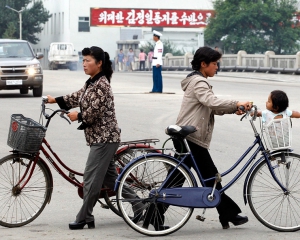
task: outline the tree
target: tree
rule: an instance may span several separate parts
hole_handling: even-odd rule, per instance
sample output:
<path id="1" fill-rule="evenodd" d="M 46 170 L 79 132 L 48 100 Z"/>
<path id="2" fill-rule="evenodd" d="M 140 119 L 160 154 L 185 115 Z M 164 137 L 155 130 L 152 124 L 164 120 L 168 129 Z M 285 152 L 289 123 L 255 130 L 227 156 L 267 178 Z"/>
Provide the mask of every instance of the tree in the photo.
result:
<path id="1" fill-rule="evenodd" d="M 220 42 L 224 48 L 236 53 L 240 50 L 244 50 L 248 53 L 263 53 L 268 50 L 274 51 L 277 54 L 294 54 L 298 49 L 297 40 L 300 39 L 300 25 L 292 21 L 297 11 L 296 4 L 297 0 L 216 0 L 214 3 L 215 15 L 210 18 L 205 33 L 205 42 L 211 45 Z"/>
<path id="2" fill-rule="evenodd" d="M 45 9 L 42 1 L 22 0 L 2 0 L 0 3 L 0 36 L 4 38 L 15 38 L 19 39 L 19 17 L 18 13 L 9 9 L 4 6 L 8 5 L 17 10 L 21 10 L 22 6 L 26 8 L 22 13 L 22 39 L 27 40 L 35 45 L 40 39 L 36 37 L 36 34 L 41 32 L 43 29 L 41 26 L 46 23 L 51 16 L 48 10 Z M 30 3 L 30 8 L 27 7 Z"/>
<path id="3" fill-rule="evenodd" d="M 3 38 L 8 39 L 13 39 L 15 38 L 14 35 L 16 31 L 16 30 L 15 26 L 13 22 L 8 22 L 7 25 L 7 27 L 5 31 L 2 36 Z"/>
<path id="4" fill-rule="evenodd" d="M 165 53 L 170 53 L 174 55 L 172 56 L 180 56 L 184 55 L 184 51 L 178 50 L 175 44 L 168 39 L 164 40 L 162 40 L 164 49 L 163 51 L 163 55 L 167 54 Z M 142 49 L 147 53 L 151 50 L 149 49 L 154 49 L 155 45 L 154 41 L 153 43 L 149 41 L 148 42 L 141 46 L 141 50 Z"/>

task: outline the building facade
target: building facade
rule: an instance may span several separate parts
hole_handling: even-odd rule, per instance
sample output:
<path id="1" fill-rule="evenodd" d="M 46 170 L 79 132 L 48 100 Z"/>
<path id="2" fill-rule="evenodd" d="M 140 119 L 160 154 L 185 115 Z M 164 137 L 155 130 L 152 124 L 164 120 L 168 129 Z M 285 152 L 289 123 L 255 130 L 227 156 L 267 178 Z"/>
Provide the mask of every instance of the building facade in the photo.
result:
<path id="1" fill-rule="evenodd" d="M 198 23 L 193 26 L 182 25 L 182 23 L 193 22 L 192 15 L 185 15 L 185 19 L 179 19 L 179 14 L 177 20 L 181 23 L 174 26 L 164 24 L 163 26 L 157 22 L 149 25 L 137 21 L 132 25 L 123 23 L 115 24 L 119 19 L 114 15 L 115 22 L 113 23 L 110 15 L 103 18 L 104 12 L 109 13 L 120 14 L 123 10 L 123 21 L 130 17 L 124 15 L 135 13 L 137 17 L 141 12 L 158 11 L 166 16 L 164 10 L 169 10 L 182 15 L 181 10 L 197 10 L 201 16 L 203 12 L 199 12 L 204 10 L 203 16 L 213 10 L 212 0 L 203 0 L 199 1 L 195 0 L 186 1 L 178 0 L 167 1 L 155 0 L 150 1 L 132 0 L 128 1 L 112 0 L 109 1 L 97 0 L 42 0 L 45 8 L 53 15 L 43 27 L 43 31 L 38 36 L 40 42 L 32 47 L 37 52 L 42 52 L 45 57 L 40 61 L 46 70 L 48 66 L 48 54 L 50 43 L 55 42 L 71 42 L 74 44 L 76 51 L 80 52 L 84 47 L 99 46 L 109 53 L 112 60 L 116 55 L 118 48 L 117 42 L 121 40 L 130 40 L 137 39 L 142 41 L 152 41 L 152 30 L 156 29 L 163 32 L 163 39 L 168 39 L 184 51 L 190 51 L 204 44 L 203 31 L 205 24 Z M 168 22 L 172 20 L 172 18 L 168 18 Z M 91 12 L 96 11 L 96 15 Z M 103 9 L 103 11 L 99 13 Z"/>

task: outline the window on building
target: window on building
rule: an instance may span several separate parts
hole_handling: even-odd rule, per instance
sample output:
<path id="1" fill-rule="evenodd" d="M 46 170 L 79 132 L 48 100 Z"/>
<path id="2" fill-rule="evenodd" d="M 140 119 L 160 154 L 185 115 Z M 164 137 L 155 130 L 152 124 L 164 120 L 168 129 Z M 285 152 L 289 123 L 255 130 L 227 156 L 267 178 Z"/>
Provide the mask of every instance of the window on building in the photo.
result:
<path id="1" fill-rule="evenodd" d="M 62 28 L 61 26 L 62 31 L 60 32 L 64 33 L 64 12 L 62 12 Z"/>
<path id="2" fill-rule="evenodd" d="M 90 28 L 89 17 L 79 17 L 78 27 L 78 31 L 81 32 L 90 32 Z"/>

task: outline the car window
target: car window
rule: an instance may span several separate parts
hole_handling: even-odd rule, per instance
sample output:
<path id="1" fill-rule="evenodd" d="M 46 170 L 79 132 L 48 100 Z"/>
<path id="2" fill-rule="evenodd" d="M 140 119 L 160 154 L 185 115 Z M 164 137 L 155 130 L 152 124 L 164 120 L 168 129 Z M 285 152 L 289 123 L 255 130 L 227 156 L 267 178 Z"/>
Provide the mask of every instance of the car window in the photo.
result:
<path id="1" fill-rule="evenodd" d="M 32 52 L 27 42 L 0 42 L 0 58 L 23 58 L 34 57 Z"/>

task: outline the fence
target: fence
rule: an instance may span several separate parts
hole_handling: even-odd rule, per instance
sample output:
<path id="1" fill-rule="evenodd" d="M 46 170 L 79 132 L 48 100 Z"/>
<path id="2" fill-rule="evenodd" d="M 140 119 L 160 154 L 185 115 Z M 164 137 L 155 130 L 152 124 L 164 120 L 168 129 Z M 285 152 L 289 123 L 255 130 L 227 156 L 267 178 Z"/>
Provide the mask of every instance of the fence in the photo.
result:
<path id="1" fill-rule="evenodd" d="M 272 51 L 268 51 L 264 54 L 247 54 L 247 52 L 242 50 L 235 54 L 224 54 L 222 57 L 220 71 L 246 71 L 271 73 L 281 73 L 300 74 L 300 52 L 298 52 L 294 55 L 277 55 Z M 183 56 L 174 56 L 170 53 L 167 53 L 163 58 L 163 65 L 162 69 L 167 71 L 184 70 L 192 70 L 190 62 L 191 62 L 193 58 L 193 54 L 187 53 Z M 135 64 L 135 69 L 139 70 L 139 63 L 137 58 Z M 147 67 L 149 66 L 149 63 L 146 63 Z"/>

